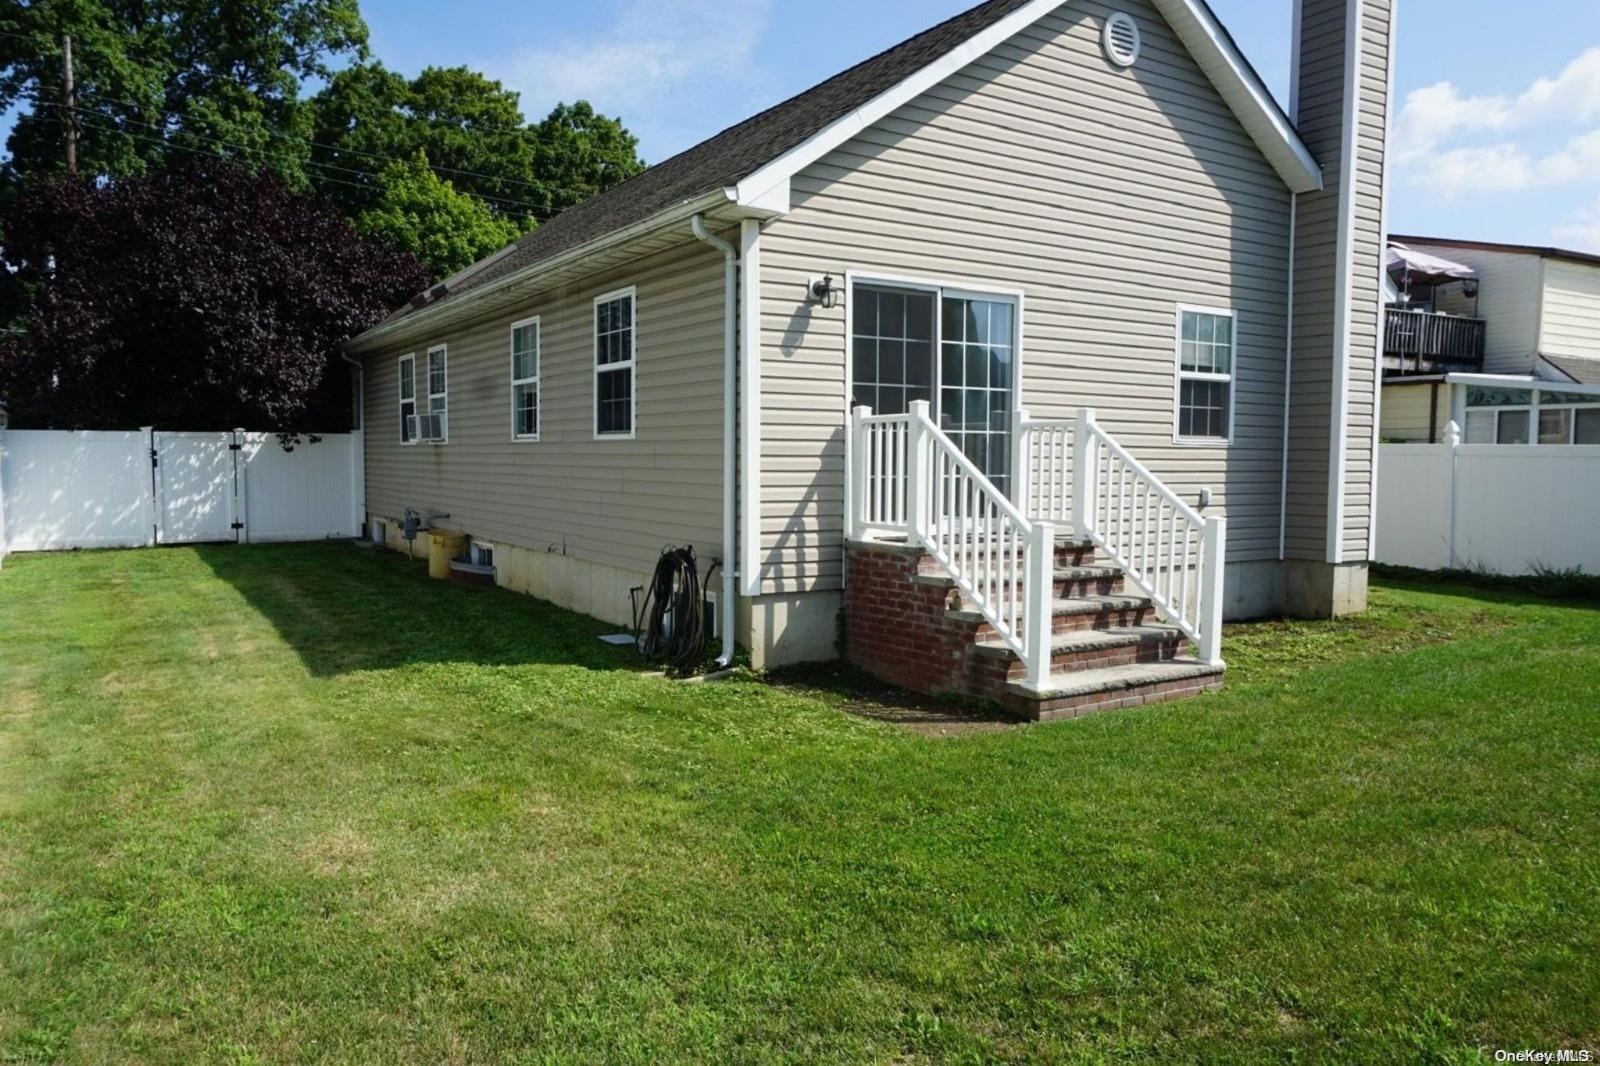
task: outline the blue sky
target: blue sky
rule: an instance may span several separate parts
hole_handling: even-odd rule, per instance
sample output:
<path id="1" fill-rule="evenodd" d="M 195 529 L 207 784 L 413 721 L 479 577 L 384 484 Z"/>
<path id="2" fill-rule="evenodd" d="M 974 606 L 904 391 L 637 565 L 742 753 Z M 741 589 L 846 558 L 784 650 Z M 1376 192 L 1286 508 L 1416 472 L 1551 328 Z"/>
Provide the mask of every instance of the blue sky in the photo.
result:
<path id="1" fill-rule="evenodd" d="M 585 95 L 607 113 L 620 114 L 641 137 L 647 160 L 658 160 L 970 5 L 974 0 L 597 0 L 537 4 L 500 0 L 454 5 L 455 19 L 440 20 L 437 0 L 365 0 L 377 53 L 402 70 L 433 62 L 474 64 L 522 91 L 527 112 L 535 115 L 559 100 Z M 1390 229 L 1477 239 L 1573 246 L 1600 252 L 1600 4 L 1593 0 L 1400 0 L 1395 169 L 1391 182 Z M 1287 95 L 1291 0 L 1211 0 L 1214 7 L 1280 100 Z"/>
<path id="2" fill-rule="evenodd" d="M 653 163 L 976 2 L 964 0 L 455 0 L 442 19 L 439 0 L 364 0 L 376 54 L 394 69 L 412 72 L 428 64 L 471 64 L 522 92 L 526 113 L 537 117 L 557 101 L 585 97 L 629 123 Z M 1395 156 L 1390 212 L 1392 230 L 1491 240 L 1562 245 L 1600 251 L 1600 4 L 1593 0 L 1400 0 Z M 1280 100 L 1287 94 L 1291 0 L 1211 0 L 1214 7 Z"/>

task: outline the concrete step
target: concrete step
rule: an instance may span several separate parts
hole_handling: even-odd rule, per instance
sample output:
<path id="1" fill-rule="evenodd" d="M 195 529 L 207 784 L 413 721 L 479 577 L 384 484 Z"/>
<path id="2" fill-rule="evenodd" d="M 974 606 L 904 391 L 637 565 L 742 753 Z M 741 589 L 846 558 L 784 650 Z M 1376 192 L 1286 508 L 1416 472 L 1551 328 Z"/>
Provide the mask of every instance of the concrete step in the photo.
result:
<path id="1" fill-rule="evenodd" d="M 1219 689 L 1223 682 L 1224 667 L 1205 664 L 1190 656 L 1172 660 L 1129 664 L 1053 675 L 1049 686 L 1042 691 L 1035 691 L 1016 681 L 1007 684 L 1002 702 L 1007 708 L 1028 718 L 1041 721 L 1078 716 L 1093 712 L 1165 702 Z"/>
<path id="2" fill-rule="evenodd" d="M 1124 584 L 1124 573 L 1120 567 L 1095 565 L 1057 566 L 1054 572 L 1053 598 L 1066 599 L 1094 595 L 1109 595 L 1122 592 Z M 930 562 L 930 567 L 917 574 L 913 580 L 920 585 L 952 589 L 957 587 L 956 580 Z"/>
<path id="3" fill-rule="evenodd" d="M 1053 602 L 1052 631 L 1058 633 L 1080 630 L 1104 630 L 1116 627 L 1140 626 L 1153 619 L 1154 611 L 1151 600 L 1143 595 L 1118 594 L 1092 595 L 1057 599 Z M 976 626 L 973 636 L 975 642 L 990 640 L 997 636 L 979 611 L 969 608 L 949 609 L 945 616 L 950 620 Z"/>
<path id="4" fill-rule="evenodd" d="M 1054 635 L 1051 644 L 1051 673 L 1065 673 L 1147 662 L 1171 661 L 1182 655 L 1186 648 L 1186 637 L 1176 627 L 1152 624 L 1102 629 L 1087 629 L 1061 632 Z M 1002 640 L 988 640 L 973 645 L 973 653 L 983 658 L 1003 662 L 1007 668 L 1006 680 L 1018 680 L 1025 676 L 1025 664 L 1012 648 Z"/>

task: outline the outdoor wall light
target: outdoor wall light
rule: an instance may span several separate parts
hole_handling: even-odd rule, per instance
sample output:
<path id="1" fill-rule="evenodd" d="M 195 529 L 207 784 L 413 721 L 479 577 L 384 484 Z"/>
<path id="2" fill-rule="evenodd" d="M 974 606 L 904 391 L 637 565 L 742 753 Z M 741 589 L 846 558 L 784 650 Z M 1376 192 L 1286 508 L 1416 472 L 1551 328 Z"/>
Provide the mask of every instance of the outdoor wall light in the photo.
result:
<path id="1" fill-rule="evenodd" d="M 819 305 L 825 309 L 832 309 L 838 306 L 839 291 L 834 287 L 832 275 L 826 275 L 820 278 L 814 277 L 809 280 L 807 288 L 808 302 Z"/>

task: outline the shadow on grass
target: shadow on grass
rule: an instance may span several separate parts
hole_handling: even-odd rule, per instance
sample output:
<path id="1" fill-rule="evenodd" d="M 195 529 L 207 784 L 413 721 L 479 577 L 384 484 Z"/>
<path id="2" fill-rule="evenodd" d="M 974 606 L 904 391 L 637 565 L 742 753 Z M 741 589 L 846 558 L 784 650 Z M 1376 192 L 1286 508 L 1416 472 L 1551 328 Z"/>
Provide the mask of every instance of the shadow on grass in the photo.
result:
<path id="1" fill-rule="evenodd" d="M 841 662 L 820 662 L 776 669 L 765 675 L 770 685 L 817 699 L 846 713 L 907 728 L 914 732 L 936 736 L 956 735 L 1009 729 L 1025 724 L 988 703 L 970 698 L 925 696 L 884 683 L 861 670 Z"/>
<path id="2" fill-rule="evenodd" d="M 1375 563 L 1370 570 L 1375 581 L 1385 586 L 1412 591 L 1478 600 L 1511 606 L 1535 604 L 1600 610 L 1600 576 L 1569 572 L 1547 572 L 1517 577 L 1511 577 L 1465 570 L 1429 571 Z"/>
<path id="3" fill-rule="evenodd" d="M 390 552 L 331 542 L 318 544 L 254 545 L 201 545 L 192 549 L 216 576 L 237 590 L 277 631 L 315 675 L 323 676 L 421 663 L 466 663 L 490 665 L 556 664 L 601 671 L 645 668 L 633 649 L 606 646 L 597 639 L 620 628 L 515 592 L 428 579 L 425 564 Z"/>

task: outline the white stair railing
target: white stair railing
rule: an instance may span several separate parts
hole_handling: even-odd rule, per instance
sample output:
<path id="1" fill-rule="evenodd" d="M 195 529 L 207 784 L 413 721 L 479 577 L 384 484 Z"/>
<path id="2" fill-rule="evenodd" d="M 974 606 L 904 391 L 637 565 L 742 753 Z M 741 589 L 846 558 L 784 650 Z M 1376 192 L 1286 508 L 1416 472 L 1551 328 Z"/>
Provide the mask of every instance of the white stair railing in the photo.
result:
<path id="1" fill-rule="evenodd" d="M 1072 498 L 1074 441 L 1076 430 L 1076 419 L 1049 420 L 1033 419 L 1024 408 L 1013 411 L 1012 461 L 1014 502 L 1026 516 L 1069 526 L 1073 523 Z"/>
<path id="2" fill-rule="evenodd" d="M 855 407 L 852 420 L 852 475 L 850 481 L 850 510 L 849 535 L 854 539 L 888 536 L 904 536 L 909 534 L 906 505 L 906 487 L 910 415 L 873 415 L 871 407 Z"/>
<path id="3" fill-rule="evenodd" d="M 1042 690 L 1049 682 L 1054 588 L 1054 527 L 1046 522 L 1030 522 L 933 422 L 928 401 L 915 401 L 908 416 L 873 416 L 868 408 L 856 408 L 853 416 L 852 495 L 860 498 L 860 506 L 853 505 L 859 534 L 869 535 L 898 514 L 904 518 L 907 540 L 924 548 L 956 583 L 965 604 L 978 611 L 1026 665 L 1026 684 Z M 896 512 L 879 502 L 881 488 L 903 486 L 903 511 Z M 898 426 L 905 420 L 903 448 L 891 429 L 889 444 L 883 443 L 884 425 Z"/>
<path id="4" fill-rule="evenodd" d="M 1123 570 L 1127 579 L 1151 599 L 1159 614 L 1193 641 L 1202 662 L 1220 665 L 1226 528 L 1224 518 L 1203 516 L 1189 506 L 1098 426 L 1092 410 L 1080 410 L 1074 428 L 1071 495 L 1076 532 L 1089 538 Z"/>

